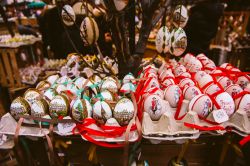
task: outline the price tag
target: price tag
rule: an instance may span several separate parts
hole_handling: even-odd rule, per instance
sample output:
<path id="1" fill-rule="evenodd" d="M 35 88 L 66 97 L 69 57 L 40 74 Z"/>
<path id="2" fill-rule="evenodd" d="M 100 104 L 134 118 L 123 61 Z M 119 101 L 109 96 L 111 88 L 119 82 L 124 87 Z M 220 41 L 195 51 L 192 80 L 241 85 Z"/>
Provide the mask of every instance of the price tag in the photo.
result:
<path id="1" fill-rule="evenodd" d="M 58 125 L 58 129 L 60 133 L 65 134 L 71 132 L 76 125 L 75 123 L 59 123 Z M 71 117 L 66 117 L 63 119 L 68 119 Z"/>
<path id="2" fill-rule="evenodd" d="M 216 121 L 214 122 L 221 123 L 229 120 L 229 118 L 225 110 L 221 109 L 217 110 L 215 110 L 212 112 L 214 120 Z"/>

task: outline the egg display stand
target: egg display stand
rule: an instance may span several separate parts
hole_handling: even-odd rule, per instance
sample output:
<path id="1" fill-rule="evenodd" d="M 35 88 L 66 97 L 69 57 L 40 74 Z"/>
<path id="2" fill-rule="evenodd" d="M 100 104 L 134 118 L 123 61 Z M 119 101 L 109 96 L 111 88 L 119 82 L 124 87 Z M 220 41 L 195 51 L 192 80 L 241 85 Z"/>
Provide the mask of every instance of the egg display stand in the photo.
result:
<path id="1" fill-rule="evenodd" d="M 169 141 L 184 139 L 196 139 L 200 136 L 199 130 L 190 128 L 185 126 L 183 122 L 192 124 L 197 123 L 198 123 L 199 119 L 196 113 L 192 112 L 188 112 L 182 120 L 175 120 L 174 115 L 173 113 L 177 110 L 175 108 L 171 108 L 167 102 L 166 107 L 166 111 L 161 117 L 158 121 L 152 121 L 149 114 L 146 112 L 143 113 L 142 127 L 142 131 L 143 137 L 147 139 L 160 140 L 164 141 L 165 140 L 171 140 Z M 181 108 L 181 112 L 185 111 L 186 112 L 188 104 L 186 101 L 185 104 L 183 104 Z"/>

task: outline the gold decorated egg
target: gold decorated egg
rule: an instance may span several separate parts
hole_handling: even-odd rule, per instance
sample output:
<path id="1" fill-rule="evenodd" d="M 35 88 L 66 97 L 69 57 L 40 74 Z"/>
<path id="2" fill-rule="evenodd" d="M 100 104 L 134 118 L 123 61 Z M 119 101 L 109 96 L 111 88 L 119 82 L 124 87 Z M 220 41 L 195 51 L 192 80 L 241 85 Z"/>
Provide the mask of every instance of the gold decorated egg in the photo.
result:
<path id="1" fill-rule="evenodd" d="M 40 100 L 35 100 L 31 106 L 31 115 L 35 117 L 42 117 L 49 113 L 49 107 L 47 101 L 43 99 L 38 99 Z"/>
<path id="2" fill-rule="evenodd" d="M 58 95 L 54 97 L 49 104 L 49 110 L 51 117 L 58 118 L 59 116 L 63 116 L 64 117 L 68 115 L 69 109 L 69 103 L 67 99 L 64 95 Z"/>
<path id="3" fill-rule="evenodd" d="M 10 108 L 10 112 L 13 117 L 17 120 L 19 119 L 19 115 L 29 114 L 30 112 L 30 106 L 28 102 L 23 98 L 21 97 L 17 97 L 16 99 L 12 101 Z"/>
<path id="4" fill-rule="evenodd" d="M 28 102 L 31 106 L 32 104 L 35 100 L 37 100 L 41 98 L 41 95 L 37 89 L 35 89 L 31 88 L 27 90 L 24 94 L 24 98 L 27 102 L 28 100 Z"/>

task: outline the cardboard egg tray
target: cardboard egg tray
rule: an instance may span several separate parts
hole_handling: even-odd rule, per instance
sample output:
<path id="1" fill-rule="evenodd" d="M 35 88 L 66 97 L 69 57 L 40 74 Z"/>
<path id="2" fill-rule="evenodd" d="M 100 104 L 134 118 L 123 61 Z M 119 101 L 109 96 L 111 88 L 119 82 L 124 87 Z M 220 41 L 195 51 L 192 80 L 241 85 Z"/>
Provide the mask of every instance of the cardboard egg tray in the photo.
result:
<path id="1" fill-rule="evenodd" d="M 194 139 L 198 138 L 201 134 L 222 135 L 228 132 L 233 132 L 242 136 L 246 136 L 250 134 L 250 120 L 247 115 L 245 111 L 238 110 L 230 117 L 228 121 L 217 125 L 214 125 L 199 118 L 196 112 L 188 111 L 188 107 L 189 101 L 184 100 L 180 112 L 182 115 L 186 114 L 183 119 L 179 120 L 175 120 L 174 115 L 176 109 L 171 107 L 167 103 L 166 111 L 161 117 L 158 121 L 152 121 L 149 114 L 146 112 L 143 113 L 142 128 L 142 134 L 144 138 L 154 140 L 167 140 L 174 141 L 172 140 L 190 139 Z M 198 126 L 208 130 L 199 129 L 186 126 L 186 123 Z M 213 121 L 212 113 L 208 115 L 207 120 Z M 225 130 L 218 129 L 216 127 L 221 127 Z M 211 129 L 214 128 L 215 127 L 215 129 Z"/>

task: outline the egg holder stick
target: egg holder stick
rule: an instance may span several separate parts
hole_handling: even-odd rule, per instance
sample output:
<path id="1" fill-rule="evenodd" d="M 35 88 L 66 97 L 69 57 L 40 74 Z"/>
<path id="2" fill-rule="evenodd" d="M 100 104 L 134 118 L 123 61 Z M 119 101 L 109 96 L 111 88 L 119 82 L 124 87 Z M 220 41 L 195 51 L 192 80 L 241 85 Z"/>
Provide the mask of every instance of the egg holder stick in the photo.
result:
<path id="1" fill-rule="evenodd" d="M 188 139 L 183 145 L 182 143 L 182 147 L 180 152 L 177 157 L 176 162 L 177 164 L 181 164 L 180 163 L 184 156 L 189 146 L 190 142 Z"/>

